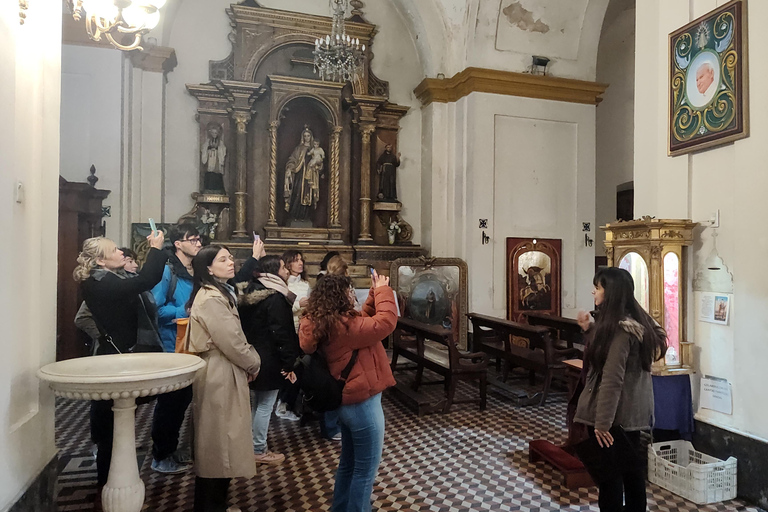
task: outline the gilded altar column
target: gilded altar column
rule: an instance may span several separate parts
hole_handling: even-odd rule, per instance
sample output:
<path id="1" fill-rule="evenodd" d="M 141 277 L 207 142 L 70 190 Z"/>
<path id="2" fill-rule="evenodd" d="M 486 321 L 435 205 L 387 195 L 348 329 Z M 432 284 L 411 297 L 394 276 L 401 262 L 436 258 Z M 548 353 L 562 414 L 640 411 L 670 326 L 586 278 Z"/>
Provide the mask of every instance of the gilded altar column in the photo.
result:
<path id="1" fill-rule="evenodd" d="M 365 243 L 372 242 L 372 238 L 370 232 L 370 220 L 371 204 L 370 191 L 371 187 L 370 183 L 371 169 L 371 150 L 370 141 L 371 135 L 375 130 L 375 125 L 365 125 L 361 126 L 362 140 L 361 184 L 360 211 L 360 233 L 358 239 L 358 243 Z"/>
<path id="2" fill-rule="evenodd" d="M 277 185 L 277 133 L 280 122 L 278 121 L 272 121 L 269 128 L 270 136 L 270 152 L 269 203 L 269 217 L 267 225 L 272 226 L 276 226 Z"/>
<path id="3" fill-rule="evenodd" d="M 246 161 L 247 150 L 246 146 L 247 142 L 247 125 L 251 118 L 250 112 L 237 111 L 231 115 L 236 123 L 237 138 L 236 136 L 237 151 L 236 174 L 236 185 L 234 211 L 235 221 L 235 228 L 233 232 L 233 238 L 247 238 L 246 227 L 246 213 L 247 179 L 246 172 L 247 168 Z"/>
<path id="4" fill-rule="evenodd" d="M 337 228 L 341 226 L 339 219 L 339 212 L 340 206 L 339 202 L 340 192 L 339 184 L 340 178 L 340 137 L 343 127 L 339 126 L 333 126 L 331 156 L 330 211 L 330 227 Z"/>

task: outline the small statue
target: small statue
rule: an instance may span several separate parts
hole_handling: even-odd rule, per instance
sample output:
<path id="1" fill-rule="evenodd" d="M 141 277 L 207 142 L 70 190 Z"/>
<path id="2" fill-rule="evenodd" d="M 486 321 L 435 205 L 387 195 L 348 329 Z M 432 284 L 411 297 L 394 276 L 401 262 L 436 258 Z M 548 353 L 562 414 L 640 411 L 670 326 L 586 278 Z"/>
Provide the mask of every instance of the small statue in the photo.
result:
<path id="1" fill-rule="evenodd" d="M 222 138 L 222 126 L 213 120 L 207 124 L 207 136 L 201 150 L 201 161 L 205 170 L 204 179 L 204 192 L 226 194 L 225 190 L 223 177 L 225 170 L 225 166 L 227 149 Z"/>
<path id="2" fill-rule="evenodd" d="M 203 208 L 203 212 L 200 217 L 200 222 L 204 224 L 207 228 L 207 233 L 210 240 L 216 240 L 216 232 L 218 225 L 218 219 L 216 214 L 207 208 Z"/>
<path id="3" fill-rule="evenodd" d="M 377 162 L 377 171 L 380 177 L 377 199 L 387 201 L 397 201 L 396 176 L 396 170 L 400 165 L 400 160 L 401 154 L 398 152 L 396 156 L 392 153 L 392 144 L 387 144 L 384 151 L 380 156 Z"/>
<path id="4" fill-rule="evenodd" d="M 306 126 L 302 132 L 300 143 L 293 151 L 285 166 L 284 191 L 285 209 L 289 214 L 290 218 L 301 221 L 310 219 L 311 211 L 315 209 L 320 197 L 320 173 L 322 169 L 325 152 L 319 145 L 319 141 L 315 140 L 311 130 Z"/>

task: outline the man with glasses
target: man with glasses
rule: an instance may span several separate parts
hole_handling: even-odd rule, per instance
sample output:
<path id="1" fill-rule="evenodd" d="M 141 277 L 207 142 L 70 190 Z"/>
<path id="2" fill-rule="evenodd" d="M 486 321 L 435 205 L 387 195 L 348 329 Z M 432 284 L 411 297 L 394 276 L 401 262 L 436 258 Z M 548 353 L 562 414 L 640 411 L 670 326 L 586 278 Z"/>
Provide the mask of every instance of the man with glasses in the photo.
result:
<path id="1" fill-rule="evenodd" d="M 201 238 L 196 226 L 189 224 L 181 224 L 170 230 L 169 237 L 172 244 L 172 250 L 161 281 L 151 290 L 157 305 L 160 336 L 165 352 L 175 352 L 176 328 L 176 319 L 189 317 L 186 307 L 193 288 L 192 268 L 191 261 L 201 248 Z M 190 469 L 191 455 L 185 450 L 177 450 L 180 431 L 186 410 L 192 399 L 192 386 L 174 392 L 158 395 L 154 413 L 152 429 L 153 447 L 153 460 L 150 468 L 156 471 L 170 474 L 183 472 Z"/>

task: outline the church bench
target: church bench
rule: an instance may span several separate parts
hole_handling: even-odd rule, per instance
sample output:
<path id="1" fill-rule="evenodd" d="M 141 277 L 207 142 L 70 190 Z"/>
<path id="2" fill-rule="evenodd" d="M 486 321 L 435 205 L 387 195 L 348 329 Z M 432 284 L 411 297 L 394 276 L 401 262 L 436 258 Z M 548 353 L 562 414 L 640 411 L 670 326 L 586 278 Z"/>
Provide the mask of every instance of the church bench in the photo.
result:
<path id="1" fill-rule="evenodd" d="M 487 371 L 488 359 L 485 353 L 471 353 L 459 350 L 453 331 L 405 318 L 399 318 L 397 326 L 393 334 L 393 341 L 391 369 L 395 370 L 399 356 L 416 363 L 416 374 L 412 387 L 415 392 L 423 384 L 432 384 L 426 382 L 422 383 L 423 369 L 429 369 L 444 378 L 437 383 L 444 383 L 446 395 L 445 405 L 442 412 L 448 412 L 453 403 L 479 402 L 480 410 L 484 410 L 486 406 Z M 479 384 L 479 400 L 455 400 L 456 385 L 459 380 L 477 380 Z"/>
<path id="2" fill-rule="evenodd" d="M 578 356 L 579 352 L 576 348 L 557 349 L 551 337 L 549 328 L 524 324 L 476 313 L 466 314 L 473 326 L 473 349 L 504 361 L 502 381 L 506 381 L 510 370 L 517 367 L 529 370 L 531 384 L 535 383 L 535 374 L 539 373 L 545 377 L 539 405 L 543 405 L 548 395 L 552 380 L 555 376 L 564 378 L 566 367 L 562 360 Z M 521 346 L 513 343 L 513 337 L 524 339 L 527 346 Z"/>
<path id="3" fill-rule="evenodd" d="M 528 322 L 531 325 L 543 326 L 550 329 L 550 334 L 553 339 L 557 348 L 566 348 L 571 349 L 575 348 L 582 352 L 584 342 L 582 329 L 579 325 L 577 320 L 559 316 L 551 315 L 544 313 L 529 312 L 525 314 Z"/>

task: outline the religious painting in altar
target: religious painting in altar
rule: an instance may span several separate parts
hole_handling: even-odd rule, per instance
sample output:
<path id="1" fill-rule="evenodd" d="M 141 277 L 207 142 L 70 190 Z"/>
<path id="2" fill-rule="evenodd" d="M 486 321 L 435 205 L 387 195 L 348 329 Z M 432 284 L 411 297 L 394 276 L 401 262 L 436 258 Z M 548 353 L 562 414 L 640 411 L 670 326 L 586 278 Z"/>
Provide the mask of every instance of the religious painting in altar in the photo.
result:
<path id="1" fill-rule="evenodd" d="M 561 288 L 560 279 L 561 257 L 561 239 L 507 238 L 507 318 L 514 321 L 524 321 L 525 313 L 533 311 L 555 315 L 561 315 Z"/>
<path id="2" fill-rule="evenodd" d="M 671 33 L 669 37 L 670 82 L 669 87 L 669 142 L 668 153 L 673 156 L 711 147 L 747 137 L 749 133 L 748 98 L 747 25 L 745 0 L 733 0 Z"/>
<path id="3" fill-rule="evenodd" d="M 455 258 L 401 258 L 394 261 L 390 267 L 391 285 L 396 294 L 401 316 L 431 325 L 439 326 L 453 331 L 455 339 L 461 349 L 466 349 L 467 323 L 467 265 L 463 260 Z"/>

